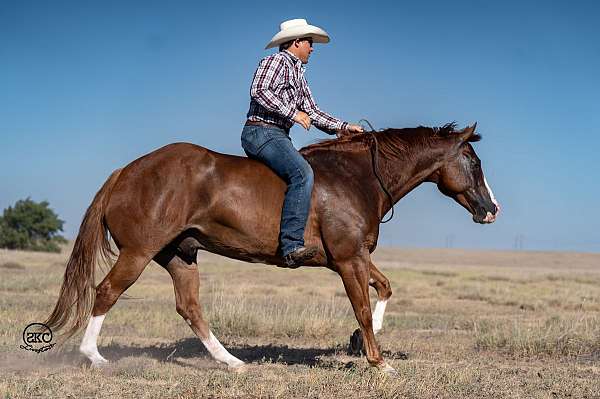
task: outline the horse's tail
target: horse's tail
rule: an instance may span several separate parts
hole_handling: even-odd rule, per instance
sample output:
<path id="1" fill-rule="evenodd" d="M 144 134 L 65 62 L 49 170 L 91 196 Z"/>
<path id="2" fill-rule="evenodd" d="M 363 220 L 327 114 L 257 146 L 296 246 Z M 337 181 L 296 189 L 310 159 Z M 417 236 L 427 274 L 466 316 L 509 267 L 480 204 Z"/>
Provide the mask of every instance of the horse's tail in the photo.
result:
<path id="1" fill-rule="evenodd" d="M 79 331 L 84 325 L 91 312 L 95 297 L 95 269 L 98 262 L 99 253 L 104 261 L 110 261 L 111 255 L 115 255 L 111 248 L 108 236 L 108 230 L 104 220 L 105 210 L 112 190 L 120 174 L 122 169 L 118 169 L 112 173 L 108 179 L 96 194 L 83 219 L 70 257 L 67 264 L 58 300 L 51 314 L 44 323 L 53 330 L 60 330 L 66 327 L 67 331 L 63 333 L 65 339 Z"/>

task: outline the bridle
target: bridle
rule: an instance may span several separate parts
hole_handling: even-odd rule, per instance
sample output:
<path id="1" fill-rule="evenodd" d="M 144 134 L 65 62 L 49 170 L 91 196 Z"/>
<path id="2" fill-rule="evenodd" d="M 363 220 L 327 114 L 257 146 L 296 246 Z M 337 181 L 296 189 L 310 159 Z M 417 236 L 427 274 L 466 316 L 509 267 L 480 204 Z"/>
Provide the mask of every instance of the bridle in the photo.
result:
<path id="1" fill-rule="evenodd" d="M 372 138 L 374 145 L 370 145 L 369 148 L 371 155 L 373 171 L 382 189 L 386 195 L 390 203 L 391 207 L 391 214 L 387 220 L 380 220 L 380 223 L 387 223 L 393 218 L 394 214 L 394 205 L 393 198 L 385 186 L 380 175 L 378 164 L 378 143 L 375 130 L 369 121 L 365 119 L 361 119 L 358 123 L 364 122 L 370 127 L 370 131 L 365 130 L 365 133 L 368 134 Z"/>

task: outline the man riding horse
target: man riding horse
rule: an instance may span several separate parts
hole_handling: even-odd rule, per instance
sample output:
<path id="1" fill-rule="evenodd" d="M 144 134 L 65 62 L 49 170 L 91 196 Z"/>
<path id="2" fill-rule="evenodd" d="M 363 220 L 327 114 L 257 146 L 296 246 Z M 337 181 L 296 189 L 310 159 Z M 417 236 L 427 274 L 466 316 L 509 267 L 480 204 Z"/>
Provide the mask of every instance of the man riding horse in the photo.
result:
<path id="1" fill-rule="evenodd" d="M 268 46 L 287 43 L 288 48 L 262 61 L 253 84 L 249 121 L 241 134 L 244 148 L 253 159 L 219 153 L 192 143 L 173 143 L 153 151 L 114 171 L 96 194 L 85 214 L 66 267 L 57 303 L 45 323 L 52 330 L 69 336 L 86 327 L 79 350 L 97 367 L 108 362 L 98 351 L 97 342 L 105 317 L 120 297 L 139 277 L 152 259 L 169 273 L 174 283 L 176 309 L 214 358 L 234 369 L 243 369 L 245 363 L 228 352 L 213 334 L 200 306 L 197 251 L 206 251 L 243 261 L 277 265 L 327 267 L 340 276 L 360 328 L 362 344 L 368 363 L 388 374 L 395 371 L 384 359 L 374 336 L 381 330 L 387 302 L 392 294 L 389 282 L 372 261 L 371 256 L 377 246 L 381 218 L 403 197 L 426 181 L 437 185 L 439 191 L 465 208 L 476 223 L 486 224 L 495 222 L 500 208 L 485 178 L 481 162 L 471 144 L 480 140 L 475 124 L 458 131 L 453 123 L 437 128 L 425 127 L 394 129 L 352 135 L 311 145 L 296 153 L 287 133 L 294 120 L 309 129 L 311 121 L 327 130 L 344 128 L 359 133 L 360 127 L 342 122 L 318 110 L 302 74 L 302 62 L 306 62 L 311 49 L 309 40 L 324 42 L 328 40 L 326 33 L 301 21 L 287 21 Z M 119 250 L 117 260 L 96 287 L 95 272 L 100 256 L 109 260 L 114 253 L 109 236 Z M 377 291 L 377 302 L 373 311 L 370 304 L 369 285 Z"/>
<path id="2" fill-rule="evenodd" d="M 279 45 L 279 52 L 262 59 L 255 73 L 251 88 L 251 100 L 246 122 L 241 135 L 242 146 L 247 156 L 265 164 L 287 183 L 287 188 L 281 216 L 279 242 L 285 262 L 281 267 L 297 268 L 304 262 L 315 256 L 318 250 L 316 246 L 304 247 L 304 232 L 310 208 L 310 202 L 314 179 L 311 166 L 294 147 L 289 136 L 289 130 L 296 122 L 309 131 L 312 122 L 318 128 L 329 134 L 342 131 L 354 133 L 364 131 L 360 126 L 344 122 L 322 111 L 317 107 L 304 75 L 305 70 L 303 64 L 307 64 L 313 49 L 313 43 L 328 43 L 330 39 L 327 33 L 320 28 L 310 25 L 303 19 L 293 19 L 281 23 L 280 30 L 267 45 L 266 50 Z"/>

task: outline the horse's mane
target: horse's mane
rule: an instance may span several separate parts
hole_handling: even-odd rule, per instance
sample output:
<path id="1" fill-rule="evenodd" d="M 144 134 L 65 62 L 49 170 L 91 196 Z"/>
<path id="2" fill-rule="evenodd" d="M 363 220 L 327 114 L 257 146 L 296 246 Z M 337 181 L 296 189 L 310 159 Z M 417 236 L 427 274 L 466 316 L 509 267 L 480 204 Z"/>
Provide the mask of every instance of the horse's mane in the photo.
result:
<path id="1" fill-rule="evenodd" d="M 320 150 L 331 151 L 347 151 L 355 147 L 363 148 L 372 142 L 371 134 L 375 135 L 383 155 L 391 155 L 400 152 L 407 152 L 408 149 L 417 146 L 428 146 L 437 140 L 442 139 L 449 138 L 462 131 L 456 129 L 457 123 L 451 122 L 439 127 L 431 127 L 419 126 L 415 128 L 401 128 L 403 129 L 390 128 L 379 131 L 366 132 L 361 134 L 354 134 L 338 138 L 328 139 L 322 140 L 304 147 L 300 151 L 305 155 L 309 155 Z M 469 138 L 468 142 L 475 142 L 481 140 L 481 136 L 475 133 Z"/>

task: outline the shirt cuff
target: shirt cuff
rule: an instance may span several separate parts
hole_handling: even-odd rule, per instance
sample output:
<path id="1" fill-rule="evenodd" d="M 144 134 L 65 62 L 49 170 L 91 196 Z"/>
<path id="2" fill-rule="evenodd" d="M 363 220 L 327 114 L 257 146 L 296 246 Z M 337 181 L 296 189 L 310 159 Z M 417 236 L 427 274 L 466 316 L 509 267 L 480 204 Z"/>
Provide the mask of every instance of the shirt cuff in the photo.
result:
<path id="1" fill-rule="evenodd" d="M 347 122 L 342 122 L 341 125 L 340 129 L 343 130 L 347 130 L 349 126 L 349 123 Z"/>

